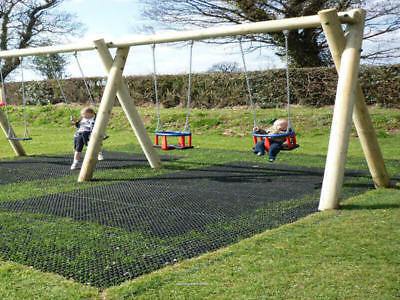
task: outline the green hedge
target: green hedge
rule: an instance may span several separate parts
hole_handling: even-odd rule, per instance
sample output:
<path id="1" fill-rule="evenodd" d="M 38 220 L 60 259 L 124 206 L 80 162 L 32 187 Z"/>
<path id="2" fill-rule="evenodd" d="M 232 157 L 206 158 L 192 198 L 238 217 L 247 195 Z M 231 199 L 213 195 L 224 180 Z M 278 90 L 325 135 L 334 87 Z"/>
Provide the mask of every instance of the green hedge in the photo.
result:
<path id="1" fill-rule="evenodd" d="M 215 73 L 211 74 L 195 74 L 193 80 L 193 107 L 206 108 L 237 106 L 247 104 L 247 99 L 245 86 L 244 75 L 239 73 L 228 74 Z M 333 68 L 291 69 L 292 100 L 294 104 L 317 106 L 332 105 L 334 101 L 337 81 L 337 74 Z M 400 65 L 377 67 L 362 67 L 360 76 L 360 80 L 366 97 L 367 103 L 371 105 L 381 105 L 385 107 L 400 107 Z M 261 107 L 274 107 L 286 104 L 285 75 L 285 70 L 280 69 L 260 72 L 251 72 L 250 76 L 256 102 Z M 165 75 L 159 77 L 159 91 L 161 102 L 165 108 L 185 105 L 187 77 L 183 75 Z M 35 81 L 26 83 L 26 93 L 32 103 L 50 103 L 54 104 L 62 102 L 61 94 L 55 81 Z M 131 93 L 138 105 L 147 105 L 153 102 L 153 85 L 151 76 L 131 76 L 126 79 Z M 65 93 L 69 102 L 80 103 L 86 103 L 88 98 L 82 79 L 68 79 L 63 82 Z M 20 84 L 14 83 L 7 85 L 8 101 L 15 104 L 21 102 Z M 101 78 L 89 78 L 89 83 L 96 99 L 100 99 L 104 86 L 105 79 Z"/>

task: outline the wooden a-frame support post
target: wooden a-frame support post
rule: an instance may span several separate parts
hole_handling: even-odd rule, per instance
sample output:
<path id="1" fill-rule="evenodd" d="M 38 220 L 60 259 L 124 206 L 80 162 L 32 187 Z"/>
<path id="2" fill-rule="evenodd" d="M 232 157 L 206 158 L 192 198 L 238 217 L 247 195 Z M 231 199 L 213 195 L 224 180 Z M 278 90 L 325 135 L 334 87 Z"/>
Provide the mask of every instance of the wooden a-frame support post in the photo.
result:
<path id="1" fill-rule="evenodd" d="M 339 199 L 342 187 L 351 128 L 351 120 L 352 116 L 374 182 L 376 187 L 389 187 L 390 181 L 379 145 L 358 79 L 360 56 L 364 28 L 365 10 L 357 10 L 358 22 L 352 25 L 348 25 L 348 33 L 346 38 L 343 31 L 335 8 L 319 12 L 322 26 L 325 33 L 332 56 L 339 75 L 338 85 L 326 164 L 324 178 L 319 206 L 319 210 L 336 209 L 339 205 Z"/>
<path id="2" fill-rule="evenodd" d="M 160 159 L 156 151 L 153 149 L 151 141 L 146 132 L 142 119 L 137 111 L 132 98 L 130 97 L 128 88 L 124 82 L 122 76 L 126 61 L 129 51 L 129 47 L 125 48 L 118 48 L 114 61 L 104 40 L 97 40 L 94 43 L 106 70 L 108 73 L 108 79 L 100 105 L 95 124 L 79 176 L 78 181 L 81 182 L 87 181 L 92 179 L 94 170 L 97 162 L 97 156 L 100 150 L 107 125 L 110 118 L 111 112 L 116 96 L 117 96 L 124 111 L 134 131 L 145 154 L 152 168 L 159 168 L 161 164 Z"/>
<path id="3" fill-rule="evenodd" d="M 358 80 L 360 61 L 360 55 L 363 36 L 365 13 L 362 9 L 358 11 L 358 22 L 352 25 L 348 26 L 348 32 L 344 49 L 341 58 L 336 96 L 329 142 L 324 175 L 319 206 L 319 210 L 336 209 L 339 207 L 339 199 L 342 189 L 347 154 L 351 129 L 351 121 L 355 100 L 355 92 Z"/>
<path id="4" fill-rule="evenodd" d="M 17 156 L 26 156 L 26 153 L 20 141 L 8 139 L 9 136 L 15 136 L 14 130 L 13 129 L 7 118 L 6 114 L 0 109 L 0 126 L 5 135 L 9 142 L 14 152 Z M 5 94 L 2 87 L 0 87 L 0 103 L 6 103 Z"/>
<path id="5" fill-rule="evenodd" d="M 147 133 L 144 123 L 140 115 L 135 106 L 134 101 L 130 94 L 127 84 L 122 80 L 116 94 L 122 108 L 133 130 L 144 153 L 151 167 L 156 169 L 161 167 L 161 161 L 157 151 L 154 149 L 153 144 Z M 96 48 L 99 54 L 106 71 L 109 72 L 112 66 L 113 62 L 112 56 L 104 40 L 95 41 Z"/>

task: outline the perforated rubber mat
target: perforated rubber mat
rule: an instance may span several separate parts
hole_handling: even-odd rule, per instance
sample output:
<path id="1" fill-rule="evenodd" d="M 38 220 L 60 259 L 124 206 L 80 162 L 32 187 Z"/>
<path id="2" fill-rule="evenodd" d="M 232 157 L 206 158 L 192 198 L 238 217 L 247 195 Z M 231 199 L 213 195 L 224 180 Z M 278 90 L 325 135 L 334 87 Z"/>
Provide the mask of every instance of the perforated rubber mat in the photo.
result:
<path id="1" fill-rule="evenodd" d="M 72 162 L 72 155 L 68 156 L 35 156 L 17 159 L 12 161 L 0 161 L 0 184 L 7 184 L 11 183 L 61 177 L 76 174 L 80 171 L 79 170 L 71 171 L 70 166 Z M 136 166 L 149 166 L 146 158 L 142 155 L 118 152 L 105 152 L 104 155 L 106 159 L 103 161 L 99 161 L 96 168 L 100 169 L 112 169 Z M 163 155 L 162 160 L 166 161 L 167 160 L 178 159 Z"/>
<path id="2" fill-rule="evenodd" d="M 318 195 L 323 175 L 323 170 L 299 168 L 276 165 L 259 167 L 243 163 L 233 164 L 186 171 L 157 177 L 137 180 L 25 200 L 0 203 L 0 214 L 4 222 L 0 227 L 0 255 L 6 259 L 33 266 L 38 269 L 57 273 L 84 283 L 100 287 L 112 286 L 162 267 L 168 264 L 222 247 L 270 228 L 292 222 L 317 210 Z M 358 184 L 351 188 L 352 194 L 370 187 L 368 183 Z M 3 214 L 1 212 L 13 212 L 12 216 Z"/>

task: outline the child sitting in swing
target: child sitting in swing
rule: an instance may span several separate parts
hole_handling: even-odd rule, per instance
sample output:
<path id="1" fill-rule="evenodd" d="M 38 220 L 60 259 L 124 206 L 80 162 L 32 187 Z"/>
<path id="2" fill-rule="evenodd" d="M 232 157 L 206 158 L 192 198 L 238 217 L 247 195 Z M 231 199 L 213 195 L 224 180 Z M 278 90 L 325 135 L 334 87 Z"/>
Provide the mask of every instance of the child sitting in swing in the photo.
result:
<path id="1" fill-rule="evenodd" d="M 72 124 L 77 128 L 74 137 L 74 158 L 73 162 L 71 166 L 71 170 L 75 170 L 79 168 L 82 155 L 83 148 L 88 145 L 89 140 L 95 124 L 96 114 L 93 108 L 89 107 L 86 107 L 81 110 L 81 117 L 78 121 L 72 120 Z M 98 155 L 98 160 L 105 160 L 101 151 Z"/>
<path id="2" fill-rule="evenodd" d="M 253 132 L 260 134 L 283 134 L 287 133 L 288 125 L 288 120 L 284 119 L 278 119 L 274 121 L 273 126 L 265 130 L 257 127 L 253 128 Z M 273 137 L 275 138 L 270 138 L 269 161 L 274 162 L 277 156 L 282 149 L 284 145 L 286 138 L 284 137 Z M 264 140 L 258 142 L 255 146 L 254 153 L 260 156 L 265 155 L 265 151 Z"/>

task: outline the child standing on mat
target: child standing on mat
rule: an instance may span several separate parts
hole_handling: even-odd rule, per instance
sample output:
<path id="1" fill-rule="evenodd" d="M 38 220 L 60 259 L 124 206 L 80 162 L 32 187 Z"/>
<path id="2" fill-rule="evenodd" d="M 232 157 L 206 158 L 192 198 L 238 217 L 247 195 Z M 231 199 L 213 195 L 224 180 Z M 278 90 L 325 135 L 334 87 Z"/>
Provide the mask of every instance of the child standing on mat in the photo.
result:
<path id="1" fill-rule="evenodd" d="M 265 130 L 256 127 L 252 130 L 256 133 L 263 134 L 283 134 L 287 133 L 288 123 L 287 119 L 278 119 L 274 121 L 273 126 Z M 269 157 L 269 162 L 274 162 L 277 156 L 282 149 L 284 143 L 286 139 L 285 137 L 275 137 L 273 138 L 269 138 L 270 142 Z M 254 153 L 260 156 L 265 155 L 265 150 L 264 141 L 259 141 L 255 146 Z"/>
<path id="2" fill-rule="evenodd" d="M 79 168 L 82 155 L 83 148 L 88 145 L 89 140 L 95 124 L 96 114 L 93 108 L 89 107 L 86 107 L 81 110 L 81 118 L 77 121 L 71 121 L 77 127 L 76 131 L 74 135 L 74 158 L 73 162 L 71 166 L 71 171 Z M 98 156 L 98 160 L 105 160 L 101 151 Z"/>

